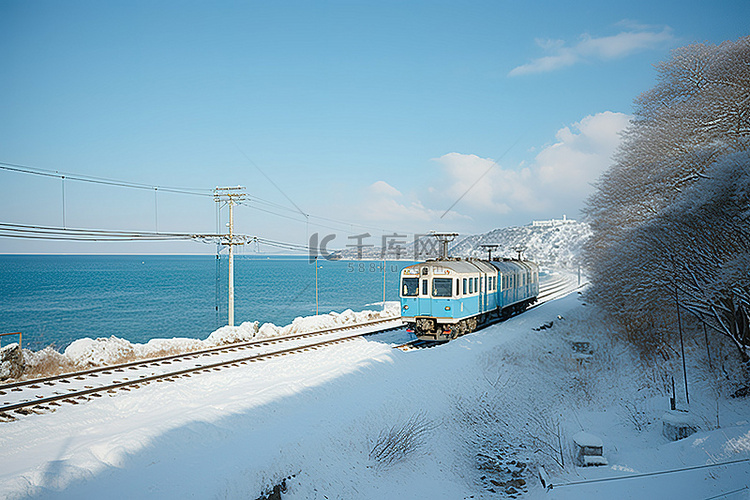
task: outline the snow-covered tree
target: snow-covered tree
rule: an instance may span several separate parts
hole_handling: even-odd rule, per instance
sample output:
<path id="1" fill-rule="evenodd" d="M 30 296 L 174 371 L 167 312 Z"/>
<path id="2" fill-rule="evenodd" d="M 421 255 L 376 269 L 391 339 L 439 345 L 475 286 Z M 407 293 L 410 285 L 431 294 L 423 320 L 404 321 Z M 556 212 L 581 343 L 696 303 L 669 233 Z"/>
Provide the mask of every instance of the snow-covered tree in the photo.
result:
<path id="1" fill-rule="evenodd" d="M 671 59 L 658 65 L 658 86 L 636 99 L 634 118 L 624 136 L 612 167 L 599 180 L 596 193 L 589 199 L 586 211 L 593 234 L 585 250 L 593 284 L 591 296 L 625 326 L 630 338 L 650 354 L 664 353 L 668 334 L 675 330 L 676 303 L 714 331 L 722 334 L 736 346 L 743 361 L 750 359 L 750 333 L 748 329 L 748 264 L 750 257 L 750 86 L 750 36 L 732 43 L 691 45 L 675 50 Z"/>

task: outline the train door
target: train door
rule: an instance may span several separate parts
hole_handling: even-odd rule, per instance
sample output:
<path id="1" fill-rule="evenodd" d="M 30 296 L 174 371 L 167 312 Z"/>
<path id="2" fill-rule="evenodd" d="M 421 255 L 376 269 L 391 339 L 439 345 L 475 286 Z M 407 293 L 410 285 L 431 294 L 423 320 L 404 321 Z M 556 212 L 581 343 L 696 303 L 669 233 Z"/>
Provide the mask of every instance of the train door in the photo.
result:
<path id="1" fill-rule="evenodd" d="M 487 275 L 483 273 L 479 275 L 479 312 L 484 312 L 487 308 Z"/>
<path id="2" fill-rule="evenodd" d="M 428 274 L 428 269 L 424 267 L 421 274 L 420 279 L 419 302 L 419 316 L 432 316 L 432 301 L 430 297 L 430 291 L 431 287 L 430 278 Z"/>

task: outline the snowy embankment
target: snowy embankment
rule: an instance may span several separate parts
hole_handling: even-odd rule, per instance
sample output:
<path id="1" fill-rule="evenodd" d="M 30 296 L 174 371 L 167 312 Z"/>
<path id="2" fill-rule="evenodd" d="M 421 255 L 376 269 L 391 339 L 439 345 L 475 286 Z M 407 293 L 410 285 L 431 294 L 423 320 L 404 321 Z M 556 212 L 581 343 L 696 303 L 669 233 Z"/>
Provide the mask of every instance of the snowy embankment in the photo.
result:
<path id="1" fill-rule="evenodd" d="M 84 338 L 74 341 L 61 353 L 50 347 L 39 351 L 24 350 L 25 373 L 26 378 L 48 374 L 116 364 L 137 360 L 190 352 L 233 343 L 279 337 L 357 324 L 382 319 L 398 317 L 400 312 L 400 304 L 396 302 L 386 302 L 385 310 L 378 311 L 368 310 L 357 312 L 347 309 L 341 313 L 331 312 L 327 314 L 295 318 L 291 324 L 281 327 L 271 323 L 245 322 L 238 326 L 225 326 L 213 332 L 204 340 L 188 338 L 153 339 L 144 344 L 132 343 L 124 339 L 113 336 L 106 338 Z"/>
<path id="2" fill-rule="evenodd" d="M 660 416 L 668 406 L 662 375 L 641 365 L 625 348 L 602 334 L 609 327 L 574 293 L 486 329 L 435 348 L 403 352 L 376 338 L 363 338 L 335 346 L 166 383 L 157 384 L 76 405 L 64 405 L 51 414 L 31 415 L 0 425 L 0 497 L 105 498 L 255 498 L 287 477 L 285 499 L 355 498 L 360 499 L 406 498 L 423 499 L 506 498 L 514 491 L 530 498 L 614 499 L 619 498 L 709 498 L 750 484 L 750 466 L 740 464 L 637 479 L 558 487 L 546 493 L 536 479 L 536 466 L 544 463 L 555 484 L 665 470 L 750 457 L 749 403 L 745 400 L 717 398 L 709 382 L 692 373 L 691 410 L 703 429 L 683 441 L 671 443 L 661 436 Z M 602 439 L 609 466 L 583 469 L 571 465 L 571 437 L 583 430 Z M 717 410 L 721 416 L 721 430 L 713 424 Z M 697 371 L 697 350 L 688 368 Z"/>

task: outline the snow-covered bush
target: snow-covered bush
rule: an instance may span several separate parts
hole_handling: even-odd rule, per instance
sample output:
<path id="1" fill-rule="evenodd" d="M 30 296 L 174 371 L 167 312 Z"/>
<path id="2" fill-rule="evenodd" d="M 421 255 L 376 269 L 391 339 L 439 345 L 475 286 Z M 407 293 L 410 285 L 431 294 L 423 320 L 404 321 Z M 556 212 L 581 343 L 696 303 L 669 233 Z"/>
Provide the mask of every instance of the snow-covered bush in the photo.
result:
<path id="1" fill-rule="evenodd" d="M 23 349 L 24 361 L 25 368 L 24 369 L 23 377 L 28 378 L 35 378 L 73 371 L 74 365 L 70 359 L 50 346 L 38 351 L 32 351 L 27 349 Z"/>
<path id="2" fill-rule="evenodd" d="M 76 340 L 65 349 L 64 354 L 74 365 L 83 368 L 126 362 L 134 359 L 134 348 L 132 344 L 126 340 L 113 336 L 109 338 L 100 338 L 96 339 L 84 338 Z"/>

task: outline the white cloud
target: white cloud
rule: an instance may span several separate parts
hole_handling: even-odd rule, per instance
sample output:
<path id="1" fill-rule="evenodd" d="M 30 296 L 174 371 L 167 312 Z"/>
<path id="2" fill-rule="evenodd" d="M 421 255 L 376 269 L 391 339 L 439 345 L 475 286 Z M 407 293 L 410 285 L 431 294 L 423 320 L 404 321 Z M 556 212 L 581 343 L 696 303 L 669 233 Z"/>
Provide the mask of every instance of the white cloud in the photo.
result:
<path id="1" fill-rule="evenodd" d="M 549 54 L 517 67 L 509 71 L 509 76 L 517 76 L 554 71 L 580 62 L 598 60 L 610 60 L 625 57 L 634 53 L 663 46 L 674 40 L 671 28 L 667 26 L 657 28 L 650 26 L 640 26 L 630 22 L 622 22 L 631 30 L 621 32 L 615 35 L 597 38 L 586 34 L 581 35 L 579 42 L 569 47 L 563 40 L 536 40 L 537 45 Z"/>
<path id="2" fill-rule="evenodd" d="M 453 152 L 433 160 L 442 166 L 445 174 L 447 174 L 446 185 L 438 191 L 444 194 L 444 200 L 452 202 L 460 199 L 459 203 L 477 210 L 500 215 L 509 213 L 512 209 L 511 204 L 516 205 L 526 203 L 529 199 L 530 192 L 526 181 L 529 176 L 529 169 L 522 169 L 518 171 L 505 169 L 493 160 L 470 154 L 464 154 Z"/>
<path id="3" fill-rule="evenodd" d="M 401 192 L 386 182 L 381 180 L 382 181 L 377 181 L 368 187 L 368 190 L 372 193 L 376 195 L 381 195 L 389 197 L 397 197 L 402 196 Z"/>
<path id="4" fill-rule="evenodd" d="M 582 206 L 584 201 L 593 191 L 593 183 L 611 163 L 612 156 L 620 142 L 622 130 L 628 125 L 629 116 L 608 111 L 585 117 L 581 120 L 557 130 L 553 144 L 540 148 L 534 157 L 513 168 L 501 164 L 492 159 L 470 154 L 451 152 L 433 160 L 435 170 L 424 175 L 425 182 L 416 190 L 403 192 L 384 181 L 377 181 L 362 191 L 357 208 L 353 209 L 360 219 L 390 227 L 421 232 L 430 229 L 468 231 L 478 231 L 501 226 L 509 223 L 522 224 L 537 218 L 546 218 L 566 214 L 574 218 Z"/>
<path id="5" fill-rule="evenodd" d="M 443 167 L 446 185 L 440 191 L 448 194 L 451 202 L 461 198 L 455 209 L 468 208 L 485 216 L 526 213 L 530 218 L 539 213 L 574 214 L 580 209 L 584 200 L 592 191 L 592 184 L 610 164 L 612 156 L 621 141 L 620 133 L 627 125 L 630 118 L 626 115 L 607 111 L 586 117 L 580 121 L 557 131 L 555 143 L 542 149 L 528 165 L 523 164 L 517 169 L 506 168 L 489 159 L 470 154 L 450 153 L 435 160 Z"/>
<path id="6" fill-rule="evenodd" d="M 575 203 L 579 205 L 592 191 L 592 185 L 610 164 L 613 155 L 621 140 L 621 133 L 628 124 L 629 116 L 609 111 L 586 117 L 571 126 L 560 129 L 556 135 L 557 142 L 543 149 L 535 158 L 534 173 L 543 199 L 550 203 L 557 203 L 571 205 Z"/>
<path id="7" fill-rule="evenodd" d="M 412 224 L 431 224 L 440 221 L 441 211 L 424 207 L 423 202 L 413 195 L 407 197 L 397 189 L 384 181 L 378 181 L 368 186 L 363 198 L 364 202 L 359 205 L 362 218 L 369 221 L 392 223 L 400 223 L 398 227 L 402 228 Z M 469 218 L 458 214 L 452 214 L 449 220 L 464 219 Z"/>

